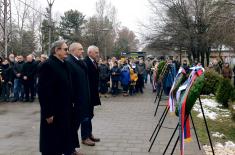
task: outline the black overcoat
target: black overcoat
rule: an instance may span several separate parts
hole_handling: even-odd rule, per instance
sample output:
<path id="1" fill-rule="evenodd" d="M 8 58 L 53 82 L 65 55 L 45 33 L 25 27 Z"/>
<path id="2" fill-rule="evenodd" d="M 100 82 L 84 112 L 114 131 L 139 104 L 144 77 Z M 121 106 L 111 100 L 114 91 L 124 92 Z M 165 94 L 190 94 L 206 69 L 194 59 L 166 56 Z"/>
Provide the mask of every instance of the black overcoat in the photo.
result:
<path id="1" fill-rule="evenodd" d="M 85 62 L 81 60 L 77 60 L 74 56 L 70 55 L 69 55 L 66 60 L 70 65 L 72 82 L 73 94 L 73 100 L 75 112 L 76 111 L 80 118 L 84 118 L 90 116 L 89 110 L 92 105 L 91 106 L 90 97 L 89 83 L 88 74 L 88 69 Z"/>
<path id="2" fill-rule="evenodd" d="M 46 153 L 55 152 L 61 153 L 68 152 L 72 150 L 72 140 L 71 136 L 72 124 L 72 97 L 71 93 L 72 93 L 71 77 L 68 66 L 67 62 L 63 62 L 58 59 L 54 56 L 50 56 L 48 60 L 43 63 L 39 71 L 39 77 L 38 92 L 39 100 L 41 108 L 41 114 L 40 137 L 40 152 Z M 53 124 L 49 124 L 46 122 L 46 118 L 50 117 L 54 116 Z"/>
<path id="3" fill-rule="evenodd" d="M 87 55 L 84 60 L 87 65 L 88 69 L 88 73 L 90 89 L 91 100 L 91 104 L 94 106 L 101 105 L 101 102 L 100 101 L 98 88 L 99 84 L 99 72 L 98 67 L 95 67 L 95 66 L 89 57 Z"/>

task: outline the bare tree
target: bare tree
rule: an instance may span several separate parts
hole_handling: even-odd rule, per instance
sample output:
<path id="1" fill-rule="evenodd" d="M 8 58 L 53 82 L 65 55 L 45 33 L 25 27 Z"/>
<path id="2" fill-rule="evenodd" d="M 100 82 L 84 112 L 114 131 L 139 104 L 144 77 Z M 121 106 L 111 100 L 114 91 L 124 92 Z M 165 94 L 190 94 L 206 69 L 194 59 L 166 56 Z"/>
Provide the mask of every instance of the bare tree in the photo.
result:
<path id="1" fill-rule="evenodd" d="M 166 8 L 166 12 L 164 16 L 155 11 L 155 16 L 161 16 L 162 22 L 164 26 L 159 30 L 157 34 L 153 33 L 153 35 L 148 38 L 151 42 L 150 46 L 159 46 L 157 41 L 161 40 L 161 43 L 164 42 L 166 46 L 172 46 L 171 49 L 178 48 L 185 48 L 188 52 L 189 59 L 193 58 L 198 60 L 204 64 L 205 56 L 207 60 L 207 64 L 209 63 L 209 59 L 210 51 L 211 47 L 223 44 L 229 46 L 234 46 L 234 40 L 232 36 L 234 36 L 234 13 L 235 9 L 233 5 L 228 5 L 233 3 L 232 0 L 222 0 L 218 1 L 208 0 L 160 0 L 159 3 Z M 149 1 L 153 10 L 158 10 L 158 6 L 156 5 L 156 1 L 150 0 Z"/>
<path id="2" fill-rule="evenodd" d="M 28 16 L 29 8 L 29 6 L 25 4 L 22 3 L 22 2 L 15 0 L 14 1 L 14 5 L 16 13 L 16 19 L 19 36 L 20 42 L 20 51 L 24 50 L 23 49 L 23 31 L 25 27 L 25 23 Z M 27 3 L 27 1 L 25 0 L 24 3 Z"/>

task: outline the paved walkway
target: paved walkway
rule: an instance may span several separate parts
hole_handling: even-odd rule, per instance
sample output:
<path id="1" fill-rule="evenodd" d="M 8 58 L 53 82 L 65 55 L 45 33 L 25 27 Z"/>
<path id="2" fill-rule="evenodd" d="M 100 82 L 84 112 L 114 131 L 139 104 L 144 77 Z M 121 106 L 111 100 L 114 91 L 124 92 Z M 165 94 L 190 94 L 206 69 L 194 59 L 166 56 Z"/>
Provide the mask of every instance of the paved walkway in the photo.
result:
<path id="1" fill-rule="evenodd" d="M 153 102 L 155 97 L 152 93 L 150 88 L 146 88 L 144 94 L 139 94 L 135 96 L 127 97 L 120 96 L 107 98 L 102 98 L 102 106 L 96 108 L 95 113 L 95 118 L 93 119 L 94 135 L 101 138 L 101 142 L 97 143 L 95 147 L 89 147 L 81 145 L 82 151 L 87 155 L 161 155 L 168 141 L 173 130 L 164 128 L 160 132 L 158 137 L 150 153 L 147 152 L 150 144 L 148 140 L 159 118 L 163 111 L 163 107 L 160 107 L 157 117 L 153 117 L 154 111 L 156 106 Z M 39 113 L 40 109 L 39 104 L 35 103 L 10 103 L 4 104 L 0 104 L 0 155 L 39 155 L 38 148 L 39 127 L 40 117 Z M 199 155 L 204 154 L 198 150 L 197 144 L 194 137 L 193 141 L 185 146 L 185 155 Z M 173 116 L 168 115 L 164 125 L 165 126 L 174 128 L 177 123 L 177 118 Z M 179 144 L 174 154 L 179 154 Z M 173 144 L 170 147 L 168 154 L 169 155 Z M 166 101 L 162 101 L 164 105 Z"/>

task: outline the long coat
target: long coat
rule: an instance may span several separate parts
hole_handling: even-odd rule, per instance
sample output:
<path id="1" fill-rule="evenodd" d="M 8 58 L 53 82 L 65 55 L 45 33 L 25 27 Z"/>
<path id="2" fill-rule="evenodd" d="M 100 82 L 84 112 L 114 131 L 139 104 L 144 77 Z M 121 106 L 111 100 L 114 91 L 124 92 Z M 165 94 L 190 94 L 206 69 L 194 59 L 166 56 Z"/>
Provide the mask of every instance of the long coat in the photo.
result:
<path id="1" fill-rule="evenodd" d="M 85 59 L 84 60 L 87 65 L 88 69 L 88 73 L 90 89 L 91 103 L 94 106 L 101 105 L 101 102 L 100 101 L 98 88 L 99 84 L 99 74 L 98 65 L 96 68 L 95 66 L 89 57 L 85 57 Z"/>
<path id="2" fill-rule="evenodd" d="M 81 60 L 77 60 L 74 56 L 70 55 L 69 55 L 66 60 L 70 65 L 72 82 L 73 94 L 73 98 L 74 108 L 78 115 L 80 115 L 77 117 L 83 118 L 91 115 L 89 113 L 90 106 L 91 108 L 90 95 L 89 83 L 88 74 L 88 69 L 85 62 Z"/>
<path id="3" fill-rule="evenodd" d="M 48 60 L 44 63 L 42 65 L 39 71 L 39 84 L 38 91 L 39 101 L 41 108 L 41 113 L 40 136 L 40 152 L 47 153 L 53 152 L 62 153 L 72 151 L 72 141 L 71 135 L 72 125 L 71 121 L 72 113 L 72 101 L 71 97 L 72 92 L 71 77 L 68 67 L 67 63 L 61 61 L 54 56 L 50 56 Z M 50 116 L 54 116 L 53 123 L 48 125 L 46 118 L 52 117 Z"/>

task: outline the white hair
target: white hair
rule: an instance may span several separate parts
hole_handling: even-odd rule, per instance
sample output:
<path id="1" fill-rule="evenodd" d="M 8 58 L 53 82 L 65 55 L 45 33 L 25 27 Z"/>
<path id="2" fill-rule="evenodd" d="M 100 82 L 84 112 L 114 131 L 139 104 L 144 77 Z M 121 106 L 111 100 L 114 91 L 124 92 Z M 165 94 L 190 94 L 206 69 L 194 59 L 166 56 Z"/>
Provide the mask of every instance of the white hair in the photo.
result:
<path id="1" fill-rule="evenodd" d="M 97 46 L 93 45 L 92 45 L 88 47 L 87 54 L 90 55 L 88 54 L 92 51 L 100 50 L 99 49 Z"/>
<path id="2" fill-rule="evenodd" d="M 80 43 L 76 42 L 72 43 L 69 47 L 69 51 L 70 53 L 74 51 L 77 47 L 78 45 L 82 45 Z"/>

